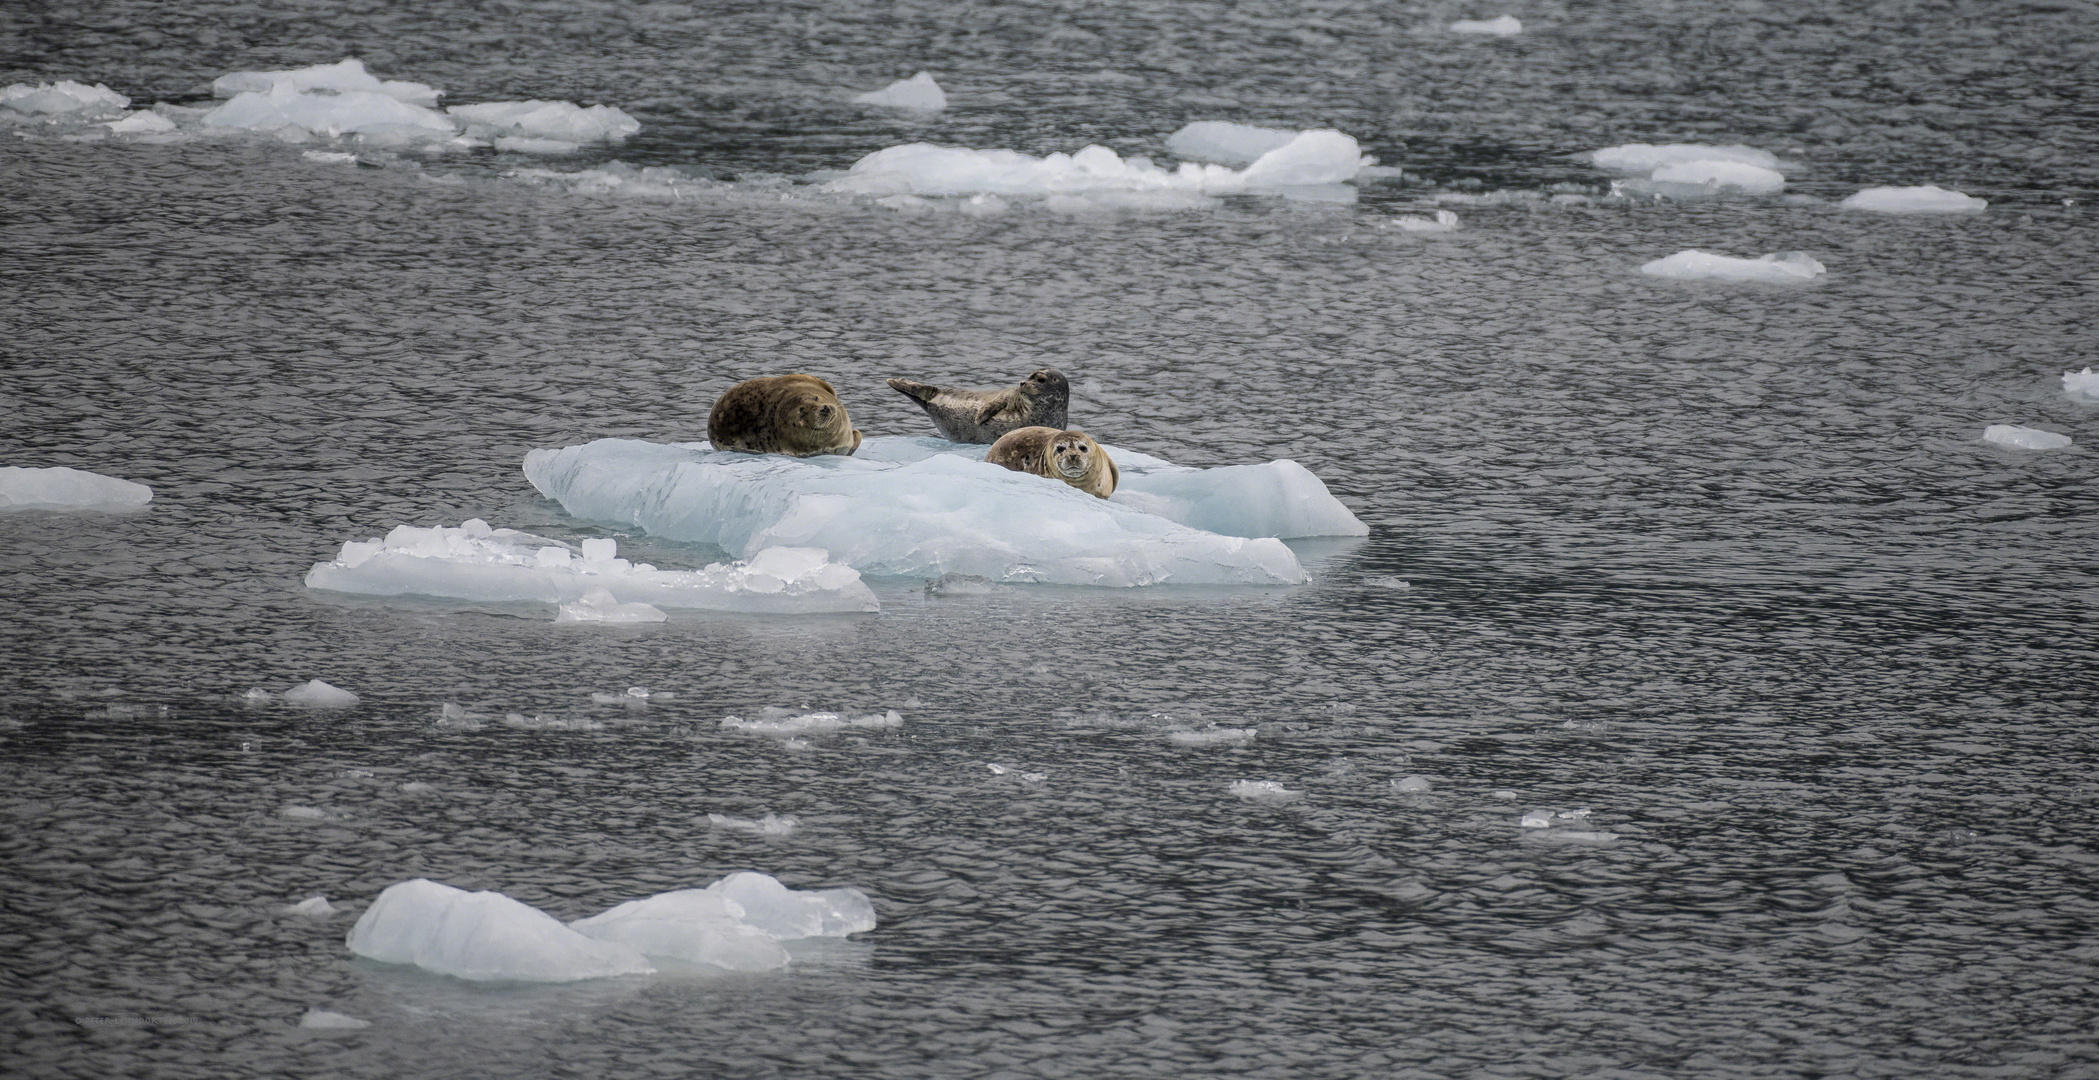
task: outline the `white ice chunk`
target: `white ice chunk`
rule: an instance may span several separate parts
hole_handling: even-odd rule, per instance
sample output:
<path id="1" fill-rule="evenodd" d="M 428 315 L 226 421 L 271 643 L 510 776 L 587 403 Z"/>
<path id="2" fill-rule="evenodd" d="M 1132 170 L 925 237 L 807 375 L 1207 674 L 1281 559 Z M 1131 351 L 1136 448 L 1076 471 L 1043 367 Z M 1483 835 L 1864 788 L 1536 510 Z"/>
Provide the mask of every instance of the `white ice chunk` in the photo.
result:
<path id="1" fill-rule="evenodd" d="M 124 111 L 130 104 L 129 98 L 99 83 L 91 86 L 68 80 L 60 80 L 54 83 L 12 84 L 0 90 L 0 108 L 30 115 L 52 117 L 87 117 L 111 115 Z"/>
<path id="2" fill-rule="evenodd" d="M 1977 213 L 1986 209 L 1989 201 L 1930 185 L 1906 187 L 1876 187 L 1862 190 L 1837 203 L 1840 208 L 1887 213 Z"/>
<path id="3" fill-rule="evenodd" d="M 1172 731 L 1166 734 L 1166 740 L 1177 745 L 1191 746 L 1234 745 L 1252 741 L 1258 732 L 1253 728 L 1210 727 L 1205 729 Z"/>
<path id="4" fill-rule="evenodd" d="M 755 558 L 769 546 L 817 548 L 861 574 L 925 578 L 967 573 L 995 582 L 1127 586 L 1158 584 L 1294 584 L 1309 580 L 1293 554 L 1276 537 L 1367 534 L 1367 528 L 1334 499 L 1317 478 L 1292 461 L 1198 471 L 1111 446 L 1123 483 L 1113 500 L 1101 500 L 1063 484 L 981 462 L 985 447 L 890 436 L 868 438 L 853 457 L 797 458 L 712 451 L 703 444 L 676 445 L 612 439 L 527 453 L 523 469 L 535 487 L 579 518 L 634 525 L 666 539 L 710 544 Z"/>
<path id="5" fill-rule="evenodd" d="M 761 544 L 749 563 L 714 564 L 691 571 L 659 570 L 615 557 L 616 541 L 606 537 L 584 540 L 581 560 L 549 555 L 545 539 L 509 530 L 487 530 L 484 523 L 479 534 L 466 528 L 398 526 L 382 540 L 345 543 L 336 561 L 315 564 L 304 580 L 309 588 L 377 596 L 417 595 L 478 602 L 534 602 L 577 605 L 570 622 L 600 616 L 599 621 L 642 621 L 648 613 L 632 606 L 783 614 L 878 610 L 878 602 L 853 568 L 823 559 L 822 553 L 768 553 Z M 585 601 L 599 591 L 611 595 L 613 604 Z"/>
<path id="6" fill-rule="evenodd" d="M 267 92 L 245 91 L 202 116 L 204 126 L 269 132 L 290 127 L 331 135 L 358 132 L 412 132 L 423 138 L 450 137 L 458 131 L 452 121 L 442 114 L 377 91 L 348 91 L 337 93 L 299 93 L 282 84 Z"/>
<path id="7" fill-rule="evenodd" d="M 597 940 L 572 930 L 544 912 L 502 894 L 490 891 L 468 892 L 421 878 L 390 885 L 362 915 L 347 937 L 348 948 L 356 954 L 379 962 L 414 965 L 429 971 L 475 981 L 561 982 L 654 971 L 642 953 L 625 944 Z"/>
<path id="8" fill-rule="evenodd" d="M 281 910 L 287 913 L 319 918 L 335 914 L 339 911 L 323 895 L 315 895 L 297 903 L 284 906 Z"/>
<path id="9" fill-rule="evenodd" d="M 2086 367 L 2082 372 L 2065 371 L 2062 377 L 2062 382 L 2064 393 L 2074 399 L 2084 402 L 2099 402 L 2099 372 L 2095 372 L 2091 367 Z"/>
<path id="10" fill-rule="evenodd" d="M 569 923 L 569 928 L 592 939 L 624 945 L 650 957 L 705 964 L 736 971 L 761 971 L 784 967 L 790 958 L 776 936 L 747 920 L 744 908 L 718 889 L 719 883 L 708 888 L 679 890 L 623 903 L 595 916 Z"/>
<path id="11" fill-rule="evenodd" d="M 29 468 L 8 466 L 0 468 L 0 509 L 127 510 L 144 506 L 152 499 L 152 492 L 149 486 L 87 471 L 63 467 Z"/>
<path id="12" fill-rule="evenodd" d="M 1285 188 L 1294 185 L 1330 184 L 1350 180 L 1369 159 L 1361 155 L 1355 139 L 1336 130 L 1305 131 L 1262 155 L 1242 171 L 1215 164 L 1185 162 L 1170 172 L 1141 157 L 1123 158 L 1103 146 L 1091 145 L 1073 154 L 1055 153 L 1039 158 L 1009 150 L 978 150 L 917 143 L 886 148 L 859 159 L 845 176 L 824 185 L 832 192 L 874 196 L 960 196 L 981 194 L 1049 196 L 1091 195 L 1110 192 L 1180 196 L 1168 205 L 1186 205 L 1187 196 Z"/>
<path id="13" fill-rule="evenodd" d="M 872 901 L 862 890 L 846 887 L 821 890 L 792 890 L 767 874 L 747 871 L 731 874 L 709 886 L 707 890 L 725 897 L 743 910 L 743 921 L 785 941 L 814 937 L 839 937 L 874 929 L 877 923 Z"/>
<path id="14" fill-rule="evenodd" d="M 1513 16 L 1505 14 L 1490 20 L 1459 20 L 1450 24 L 1449 29 L 1452 33 L 1503 36 L 1519 35 L 1523 30 L 1521 22 Z"/>
<path id="15" fill-rule="evenodd" d="M 1525 814 L 1520 821 L 1521 828 L 1547 828 L 1551 826 L 1554 814 L 1548 810 L 1535 810 Z"/>
<path id="16" fill-rule="evenodd" d="M 1439 208 L 1432 217 L 1416 215 L 1401 215 L 1392 223 L 1402 231 L 1425 233 L 1439 233 L 1456 231 L 1461 221 L 1455 212 Z"/>
<path id="17" fill-rule="evenodd" d="M 2022 426 L 1998 424 L 1986 427 L 1982 437 L 1984 441 L 2020 449 L 2044 450 L 2065 448 L 2074 444 L 2070 436 Z"/>
<path id="18" fill-rule="evenodd" d="M 1165 139 L 1165 147 L 1182 159 L 1238 166 L 1248 165 L 1262 156 L 1291 142 L 1300 133 L 1296 130 L 1262 127 L 1223 121 L 1196 121 L 1183 126 Z"/>
<path id="19" fill-rule="evenodd" d="M 1753 259 L 1726 256 L 1688 249 L 1671 256 L 1646 263 L 1640 268 L 1642 273 L 1652 276 L 1680 280 L 1712 279 L 1787 284 L 1808 281 L 1825 272 L 1825 267 L 1806 253 L 1769 254 Z"/>
<path id="20" fill-rule="evenodd" d="M 111 121 L 106 124 L 113 132 L 121 134 L 158 134 L 176 130 L 178 124 L 166 117 L 150 110 L 140 110 L 129 113 L 120 119 Z"/>
<path id="21" fill-rule="evenodd" d="M 608 589 L 596 588 L 588 592 L 578 601 L 561 605 L 555 619 L 556 623 L 585 623 L 630 624 L 660 622 L 667 621 L 667 612 L 645 602 L 622 603 Z"/>
<path id="22" fill-rule="evenodd" d="M 1786 184 L 1783 174 L 1771 168 L 1730 160 L 1696 160 L 1662 165 L 1653 170 L 1650 179 L 1657 185 L 1699 186 L 1716 190 L 1733 189 L 1752 194 L 1767 194 L 1782 190 Z M 1669 188 L 1657 187 L 1666 193 Z"/>
<path id="23" fill-rule="evenodd" d="M 929 112 L 943 110 L 947 104 L 946 95 L 928 72 L 920 71 L 909 79 L 893 82 L 881 90 L 862 93 L 853 98 L 854 103 Z"/>
<path id="24" fill-rule="evenodd" d="M 710 812 L 707 816 L 712 827 L 752 833 L 765 836 L 784 836 L 792 834 L 799 826 L 799 819 L 794 814 L 780 815 L 768 813 L 761 819 L 753 820 Z"/>
<path id="25" fill-rule="evenodd" d="M 355 1030 L 371 1027 L 370 1022 L 341 1013 L 317 1008 L 313 1008 L 301 1016 L 299 1024 L 300 1028 L 332 1030 Z"/>
<path id="26" fill-rule="evenodd" d="M 212 85 L 214 96 L 231 99 L 245 92 L 268 94 L 281 88 L 295 93 L 324 92 L 364 92 L 381 94 L 414 105 L 433 106 L 441 92 L 426 85 L 401 81 L 383 81 L 368 73 L 361 59 L 347 58 L 334 64 L 273 71 L 235 72 L 219 77 Z"/>
<path id="27" fill-rule="evenodd" d="M 1389 785 L 1399 792 L 1416 793 L 1426 792 L 1432 790 L 1433 784 L 1428 778 L 1416 775 L 1409 776 L 1392 780 Z"/>
<path id="28" fill-rule="evenodd" d="M 570 144 L 621 141 L 641 130 L 640 122 L 620 109 L 602 104 L 585 108 L 566 101 L 531 100 L 514 102 L 496 102 L 451 106 L 445 111 L 466 126 L 467 135 L 478 138 L 493 138 L 500 135 L 522 136 L 531 140 L 547 140 Z M 504 148 L 525 149 L 524 145 Z"/>
<path id="29" fill-rule="evenodd" d="M 1269 781 L 1239 780 L 1229 786 L 1228 791 L 1243 800 L 1256 803 L 1277 804 L 1293 801 L 1301 796 L 1302 792 L 1284 788 L 1279 782 Z"/>
<path id="30" fill-rule="evenodd" d="M 1371 159 L 1361 154 L 1358 142 L 1353 137 L 1335 130 L 1309 130 L 1300 133 L 1289 142 L 1265 153 L 1246 168 L 1239 179 L 1247 189 L 1268 189 L 1287 186 L 1343 183 L 1354 178 L 1361 167 L 1371 163 Z"/>
<path id="31" fill-rule="evenodd" d="M 841 711 L 799 711 L 768 706 L 764 708 L 756 719 L 747 720 L 733 715 L 724 717 L 720 724 L 723 729 L 775 736 L 864 728 L 885 728 L 901 726 L 902 716 L 894 710 L 858 715 Z"/>
<path id="32" fill-rule="evenodd" d="M 1610 147 L 1590 152 L 1591 161 L 1600 168 L 1631 174 L 1652 174 L 1657 168 L 1699 162 L 1733 162 L 1768 170 L 1776 170 L 1777 158 L 1768 152 L 1737 144 L 1718 146 L 1695 144 L 1647 144 L 1641 143 Z"/>
<path id="33" fill-rule="evenodd" d="M 337 709 L 354 707 L 361 699 L 353 692 L 337 688 L 317 678 L 283 692 L 285 700 L 291 704 L 313 708 Z"/>

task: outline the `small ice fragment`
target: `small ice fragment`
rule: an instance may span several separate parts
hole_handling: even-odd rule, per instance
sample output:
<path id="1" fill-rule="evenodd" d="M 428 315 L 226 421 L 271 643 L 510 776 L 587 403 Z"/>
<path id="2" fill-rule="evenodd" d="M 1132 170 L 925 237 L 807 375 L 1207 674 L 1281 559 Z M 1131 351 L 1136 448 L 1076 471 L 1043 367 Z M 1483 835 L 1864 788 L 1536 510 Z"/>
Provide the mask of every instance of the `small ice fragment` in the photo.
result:
<path id="1" fill-rule="evenodd" d="M 1500 36 L 1510 36 L 1522 33 L 1522 23 L 1513 16 L 1505 14 L 1490 20 L 1459 20 L 1450 24 L 1449 28 L 1452 33 Z"/>
<path id="2" fill-rule="evenodd" d="M 1680 280 L 1710 279 L 1788 284 L 1809 281 L 1825 272 L 1823 264 L 1803 252 L 1764 255 L 1754 260 L 1714 254 L 1688 248 L 1668 257 L 1651 261 L 1641 266 L 1641 272 L 1651 276 Z"/>
<path id="3" fill-rule="evenodd" d="M 481 714 L 474 713 L 455 703 L 443 703 L 435 726 L 451 730 L 475 731 L 483 729 L 485 717 Z"/>
<path id="4" fill-rule="evenodd" d="M 1203 729 L 1170 731 L 1166 733 L 1166 740 L 1180 746 L 1208 746 L 1249 742 L 1256 737 L 1257 728 L 1212 727 Z"/>
<path id="5" fill-rule="evenodd" d="M 60 80 L 55 83 L 15 84 L 0 89 L 0 108 L 31 115 L 108 115 L 121 112 L 129 106 L 131 99 L 99 83 L 91 86 L 68 80 Z"/>
<path id="6" fill-rule="evenodd" d="M 282 817 L 305 820 L 319 820 L 328 818 L 327 812 L 319 808 L 299 805 L 291 805 L 281 809 L 279 813 Z"/>
<path id="7" fill-rule="evenodd" d="M 883 728 L 900 726 L 903 718 L 894 710 L 857 716 L 844 712 L 820 711 L 803 712 L 767 706 L 756 720 L 745 720 L 733 715 L 725 717 L 721 723 L 722 729 L 769 735 L 794 735 L 854 728 Z"/>
<path id="8" fill-rule="evenodd" d="M 2073 444 L 2071 437 L 2058 433 L 2015 425 L 1996 424 L 1987 426 L 1982 437 L 1984 441 L 2019 449 L 2044 450 L 2067 448 Z"/>
<path id="9" fill-rule="evenodd" d="M 1254 126 L 1224 121 L 1196 121 L 1185 125 L 1166 138 L 1165 145 L 1170 152 L 1186 160 L 1242 166 L 1251 163 L 1270 151 L 1286 145 L 1298 135 L 1298 130 Z"/>
<path id="10" fill-rule="evenodd" d="M 624 945 L 648 956 L 705 964 L 735 971 L 763 971 L 784 967 L 790 958 L 775 936 L 745 920 L 745 911 L 737 902 L 711 889 L 682 889 L 622 903 L 600 914 L 569 923 L 569 929 L 594 940 Z"/>
<path id="11" fill-rule="evenodd" d="M 1239 780 L 1231 784 L 1228 789 L 1230 793 L 1246 801 L 1259 803 L 1276 804 L 1291 801 L 1301 796 L 1303 792 L 1286 789 L 1279 782 L 1267 781 Z"/>
<path id="12" fill-rule="evenodd" d="M 859 94 L 852 99 L 854 103 L 929 112 L 945 109 L 947 102 L 946 95 L 928 72 L 920 71 L 909 79 L 895 81 L 882 89 Z"/>
<path id="13" fill-rule="evenodd" d="M 994 763 L 986 763 L 986 767 L 995 775 L 1003 775 L 1009 771 L 1005 766 Z"/>
<path id="14" fill-rule="evenodd" d="M 1980 213 L 1988 207 L 1988 200 L 1968 196 L 1961 192 L 1942 189 L 1934 185 L 1907 187 L 1878 187 L 1861 190 L 1838 203 L 1839 208 L 1888 213 Z"/>
<path id="15" fill-rule="evenodd" d="M 1491 793 L 1491 797 L 1500 800 L 1512 800 L 1517 798 L 1517 793 L 1509 789 L 1497 789 Z"/>
<path id="16" fill-rule="evenodd" d="M 325 896 L 315 895 L 297 903 L 285 906 L 281 910 L 287 913 L 315 917 L 323 917 L 337 913 L 337 909 L 331 905 Z"/>
<path id="17" fill-rule="evenodd" d="M 149 486 L 87 471 L 64 467 L 34 468 L 0 466 L 0 510 L 28 509 L 77 510 L 127 510 L 145 506 L 153 497 Z"/>
<path id="18" fill-rule="evenodd" d="M 706 891 L 718 893 L 743 908 L 743 921 L 783 940 L 816 937 L 840 937 L 876 928 L 876 916 L 871 900 L 859 889 L 847 887 L 818 890 L 792 890 L 767 874 L 746 871 L 734 873 L 710 885 Z"/>
<path id="19" fill-rule="evenodd" d="M 1396 576 L 1380 576 L 1364 580 L 1364 584 L 1369 587 L 1396 590 L 1407 590 L 1411 588 L 1411 584 L 1407 581 Z"/>
<path id="20" fill-rule="evenodd" d="M 654 970 L 641 953 L 625 944 L 595 940 L 561 924 L 546 913 L 500 893 L 485 891 L 471 893 L 425 879 L 415 879 L 391 885 L 366 909 L 348 935 L 347 945 L 354 954 L 384 963 L 410 964 L 433 972 L 476 981 L 564 982 L 599 977 L 648 973 Z"/>
<path id="21" fill-rule="evenodd" d="M 413 781 L 402 783 L 399 787 L 400 792 L 406 795 L 417 796 L 433 794 L 438 790 L 428 782 Z"/>
<path id="22" fill-rule="evenodd" d="M 2064 393 L 2076 400 L 2083 402 L 2099 402 L 2099 373 L 2088 366 L 2081 372 L 2063 372 L 2062 381 Z"/>
<path id="23" fill-rule="evenodd" d="M 1550 826 L 1554 815 L 1550 810 L 1535 810 L 1525 814 L 1522 818 L 1520 824 L 1522 828 L 1546 828 Z"/>
<path id="24" fill-rule="evenodd" d="M 1657 169 L 1673 165 L 1704 161 L 1725 161 L 1736 162 L 1774 171 L 1778 162 L 1774 154 L 1739 144 L 1720 146 L 1696 144 L 1653 144 L 1635 143 L 1605 148 L 1590 152 L 1588 156 L 1600 168 L 1623 173 L 1652 173 Z"/>
<path id="25" fill-rule="evenodd" d="M 315 150 L 306 150 L 300 155 L 303 159 L 325 164 L 354 165 L 358 163 L 358 159 L 355 153 Z"/>
<path id="26" fill-rule="evenodd" d="M 1651 173 L 1650 179 L 1657 184 L 1672 185 L 1696 185 L 1719 189 L 1733 188 L 1747 193 L 1766 194 L 1782 191 L 1786 183 L 1783 174 L 1767 167 L 1729 160 L 1698 160 L 1661 165 Z"/>
<path id="27" fill-rule="evenodd" d="M 257 706 L 265 704 L 272 700 L 273 696 L 270 692 L 259 687 L 254 687 L 244 692 L 239 699 L 244 705 Z"/>
<path id="28" fill-rule="evenodd" d="M 299 1026 L 306 1029 L 349 1030 L 363 1029 L 371 1026 L 370 1022 L 341 1013 L 316 1008 L 312 1008 L 301 1017 Z"/>
<path id="29" fill-rule="evenodd" d="M 285 700 L 291 704 L 312 708 L 337 709 L 354 707 L 360 702 L 359 696 L 353 692 L 337 688 L 317 678 L 283 692 Z"/>
<path id="30" fill-rule="evenodd" d="M 336 63 L 294 69 L 229 73 L 215 80 L 212 85 L 214 95 L 221 98 L 232 98 L 244 92 L 292 94 L 319 92 L 338 95 L 354 91 L 381 94 L 416 105 L 434 105 L 441 92 L 429 86 L 402 81 L 382 81 L 368 72 L 360 58 L 348 58 Z"/>
<path id="31" fill-rule="evenodd" d="M 111 131 L 120 134 L 158 134 L 176 130 L 177 125 L 168 118 L 150 110 L 139 110 L 128 114 L 119 120 L 105 122 Z"/>
<path id="32" fill-rule="evenodd" d="M 769 836 L 783 836 L 792 834 L 799 826 L 798 818 L 794 814 L 778 815 L 768 813 L 761 819 L 746 819 L 710 812 L 707 816 L 712 827 Z"/>
<path id="33" fill-rule="evenodd" d="M 499 149 L 539 153 L 571 153 L 582 143 L 618 143 L 642 129 L 639 121 L 616 107 L 600 105 L 585 108 L 568 101 L 531 100 L 450 106 L 446 111 L 455 120 L 462 123 L 471 137 L 491 139 Z"/>
<path id="34" fill-rule="evenodd" d="M 1578 809 L 1569 811 L 1558 811 L 1554 817 L 1561 820 L 1586 820 L 1590 815 L 1590 809 Z"/>
<path id="35" fill-rule="evenodd" d="M 585 538 L 580 545 L 582 558 L 585 562 L 594 563 L 608 562 L 616 558 L 617 540 L 609 537 Z"/>
<path id="36" fill-rule="evenodd" d="M 1402 231 L 1425 233 L 1439 233 L 1456 231 L 1459 226 L 1459 218 L 1455 212 L 1448 210 L 1437 210 L 1432 218 L 1416 215 L 1402 215 L 1395 219 L 1393 224 Z"/>
<path id="37" fill-rule="evenodd" d="M 661 622 L 667 621 L 668 616 L 663 610 L 645 602 L 621 603 L 608 589 L 596 588 L 588 592 L 578 601 L 560 605 L 554 622 L 565 624 L 578 623 L 631 624 Z"/>
<path id="38" fill-rule="evenodd" d="M 1412 775 L 1392 780 L 1391 785 L 1395 790 L 1403 792 L 1426 792 L 1432 790 L 1432 783 L 1425 777 L 1417 775 Z"/>

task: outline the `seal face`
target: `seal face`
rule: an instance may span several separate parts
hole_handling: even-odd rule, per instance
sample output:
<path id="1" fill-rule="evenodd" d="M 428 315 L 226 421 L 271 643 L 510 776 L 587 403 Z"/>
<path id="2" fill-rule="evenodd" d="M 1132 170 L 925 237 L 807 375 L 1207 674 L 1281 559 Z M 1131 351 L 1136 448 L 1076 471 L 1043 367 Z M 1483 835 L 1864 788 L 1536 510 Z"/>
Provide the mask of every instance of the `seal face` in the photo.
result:
<path id="1" fill-rule="evenodd" d="M 918 402 L 945 438 L 958 443 L 990 444 L 1011 431 L 1030 426 L 1045 426 L 1062 430 L 1067 422 L 1069 386 L 1066 376 L 1053 366 L 1035 370 L 1017 385 L 998 391 L 977 391 L 940 387 L 903 378 L 889 378 L 888 385 Z"/>
<path id="2" fill-rule="evenodd" d="M 1111 496 L 1119 481 L 1119 472 L 1105 451 L 1083 431 L 1058 429 L 1045 426 L 1031 426 L 1018 429 L 1000 437 L 986 454 L 985 461 L 1013 470 L 1058 480 L 1103 499 Z"/>
<path id="3" fill-rule="evenodd" d="M 860 447 L 863 433 L 853 428 L 846 409 L 826 380 L 796 372 L 788 375 L 761 377 L 740 382 L 721 395 L 710 412 L 707 437 L 716 449 L 754 453 L 775 453 L 801 457 L 831 454 L 850 455 Z"/>

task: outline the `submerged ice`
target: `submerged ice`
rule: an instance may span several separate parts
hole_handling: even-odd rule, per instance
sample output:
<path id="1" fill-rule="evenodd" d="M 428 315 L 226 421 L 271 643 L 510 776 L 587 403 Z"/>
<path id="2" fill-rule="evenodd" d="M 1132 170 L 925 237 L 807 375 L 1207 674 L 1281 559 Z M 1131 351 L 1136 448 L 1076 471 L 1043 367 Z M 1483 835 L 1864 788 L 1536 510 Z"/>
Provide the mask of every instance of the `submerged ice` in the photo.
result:
<path id="1" fill-rule="evenodd" d="M 304 579 L 310 589 L 378 596 L 412 595 L 477 602 L 538 602 L 564 605 L 565 621 L 651 621 L 645 607 L 783 614 L 878 610 L 878 602 L 855 570 L 832 561 L 820 550 L 762 544 L 745 561 L 684 571 L 663 570 L 617 557 L 615 539 L 591 538 L 576 547 L 509 529 L 493 529 L 479 519 L 471 519 L 458 528 L 398 526 L 383 539 L 345 542 L 334 561 L 315 564 Z"/>
<path id="2" fill-rule="evenodd" d="M 890 436 L 869 438 L 852 457 L 799 458 L 719 452 L 703 444 L 667 444 L 617 439 L 527 453 L 523 469 L 534 486 L 578 518 L 636 526 L 665 539 L 714 545 L 735 555 L 781 546 L 815 549 L 865 575 L 935 578 L 973 574 L 988 581 L 1125 587 L 1158 584 L 1297 584 L 1309 578 L 1281 538 L 1365 535 L 1368 530 L 1308 471 L 1291 461 L 1198 470 L 1111 446 L 1123 479 L 1112 500 L 1101 500 L 1060 483 L 986 464 L 983 447 Z"/>

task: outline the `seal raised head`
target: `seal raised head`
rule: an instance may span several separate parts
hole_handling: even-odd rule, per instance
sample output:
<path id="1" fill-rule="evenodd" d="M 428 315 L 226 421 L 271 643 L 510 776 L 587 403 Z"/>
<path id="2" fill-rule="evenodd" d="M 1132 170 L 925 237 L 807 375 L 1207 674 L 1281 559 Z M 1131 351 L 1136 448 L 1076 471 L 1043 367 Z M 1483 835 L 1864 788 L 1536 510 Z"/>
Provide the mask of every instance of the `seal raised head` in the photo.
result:
<path id="1" fill-rule="evenodd" d="M 1119 472 L 1105 451 L 1083 431 L 1065 430 L 1044 426 L 1031 426 L 1014 430 L 999 438 L 986 454 L 985 461 L 1013 470 L 1055 479 L 1104 499 L 1111 495 L 1119 482 Z"/>
<path id="2" fill-rule="evenodd" d="M 989 444 L 1011 431 L 1030 426 L 1044 426 L 1060 429 L 1067 423 L 1069 384 L 1064 374 L 1053 366 L 1037 370 L 1015 386 L 995 391 L 976 391 L 945 388 L 901 378 L 888 379 L 888 385 L 918 402 L 945 438 L 955 442 Z"/>
<path id="3" fill-rule="evenodd" d="M 850 455 L 862 444 L 862 432 L 853 428 L 846 409 L 827 381 L 804 373 L 756 378 L 740 382 L 721 395 L 712 408 L 708 422 L 708 437 L 715 449 L 759 453 L 775 453 L 801 457 L 831 454 Z"/>

